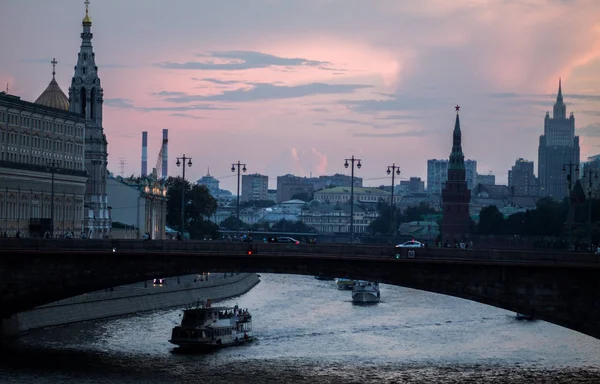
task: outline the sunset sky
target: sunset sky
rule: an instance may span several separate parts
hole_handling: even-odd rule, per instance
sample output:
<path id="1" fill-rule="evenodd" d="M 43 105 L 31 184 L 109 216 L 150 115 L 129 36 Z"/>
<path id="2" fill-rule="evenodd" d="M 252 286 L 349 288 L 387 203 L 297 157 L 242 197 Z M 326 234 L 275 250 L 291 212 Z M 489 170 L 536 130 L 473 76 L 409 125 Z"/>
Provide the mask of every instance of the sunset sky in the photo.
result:
<path id="1" fill-rule="evenodd" d="M 175 156 L 192 156 L 194 165 L 185 172 L 193 181 L 210 171 L 226 189 L 235 190 L 236 179 L 229 169 L 237 160 L 247 164 L 248 173 L 269 174 L 271 187 L 275 187 L 276 176 L 290 173 L 302 176 L 347 173 L 343 161 L 353 155 L 361 159 L 363 167 L 355 173 L 368 185 L 391 184 L 385 167 L 400 164 L 403 179 L 412 176 L 426 177 L 426 159 L 447 159 L 451 149 L 456 104 L 460 104 L 464 156 L 478 161 L 478 173 L 495 173 L 498 183 L 506 183 L 508 170 L 519 156 L 537 163 L 537 152 L 545 111 L 552 109 L 560 76 L 568 112 L 574 111 L 583 160 L 600 152 L 600 0 L 431 0 L 415 1 L 393 0 L 92 0 L 90 6 L 94 49 L 104 92 L 104 128 L 109 144 L 109 170 L 120 174 L 119 158 L 126 159 L 125 174 L 140 173 L 141 131 L 149 131 L 149 168 L 155 166 L 163 128 L 169 128 L 170 175 L 179 175 Z M 57 58 L 57 80 L 66 94 L 80 47 L 81 22 L 85 8 L 82 0 L 0 0 L 0 84 L 25 100 L 34 101 L 51 81 L 51 58 Z"/>

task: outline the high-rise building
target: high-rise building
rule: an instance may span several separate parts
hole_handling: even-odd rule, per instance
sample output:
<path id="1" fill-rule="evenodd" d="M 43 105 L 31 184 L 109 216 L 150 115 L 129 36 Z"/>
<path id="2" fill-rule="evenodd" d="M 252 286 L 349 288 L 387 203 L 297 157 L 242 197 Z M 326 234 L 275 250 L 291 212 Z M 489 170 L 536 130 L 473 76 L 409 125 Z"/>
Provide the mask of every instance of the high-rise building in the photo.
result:
<path id="1" fill-rule="evenodd" d="M 241 186 L 242 190 L 240 199 L 242 201 L 265 200 L 269 200 L 268 191 L 268 176 L 259 174 L 255 173 L 257 174 L 242 175 L 242 179 Z"/>
<path id="2" fill-rule="evenodd" d="M 277 198 L 276 202 L 279 203 L 292 199 L 293 196 L 301 194 L 306 195 L 312 195 L 314 191 L 314 179 L 312 178 L 301 177 L 289 174 L 277 177 Z"/>
<path id="3" fill-rule="evenodd" d="M 534 175 L 534 162 L 525 160 L 522 158 L 518 158 L 508 173 L 508 186 L 512 189 L 514 196 L 536 196 L 538 192 L 537 184 L 537 180 Z"/>
<path id="4" fill-rule="evenodd" d="M 82 23 L 81 44 L 74 73 L 69 91 L 69 111 L 80 115 L 86 119 L 85 136 L 85 167 L 88 173 L 85 198 L 84 233 L 91 238 L 101 238 L 108 235 L 111 229 L 111 222 L 107 198 L 107 179 L 108 175 L 107 166 L 107 140 L 103 130 L 102 119 L 103 90 L 101 85 L 92 44 L 93 35 L 91 31 L 92 22 L 88 11 L 89 2 L 86 2 L 86 10 Z"/>
<path id="5" fill-rule="evenodd" d="M 398 189 L 399 193 L 404 194 L 415 194 L 424 193 L 424 183 L 420 177 L 410 177 L 410 179 L 401 181 Z"/>
<path id="6" fill-rule="evenodd" d="M 431 159 L 428 160 L 427 175 L 427 192 L 430 194 L 441 194 L 445 183 L 448 177 L 448 170 L 449 160 L 439 160 Z M 465 166 L 466 178 L 468 188 L 472 190 L 477 184 L 477 162 L 471 159 L 464 161 Z"/>
<path id="7" fill-rule="evenodd" d="M 490 173 L 491 174 L 477 174 L 477 184 L 486 185 L 495 185 L 495 175 Z"/>
<path id="8" fill-rule="evenodd" d="M 210 171 L 208 168 L 207 173 L 208 174 L 204 176 L 197 180 L 197 185 L 202 185 L 206 186 L 210 194 L 214 197 L 216 197 L 219 193 L 220 188 L 219 185 L 220 184 L 219 180 L 210 175 Z"/>
<path id="9" fill-rule="evenodd" d="M 469 213 L 471 193 L 467 186 L 466 175 L 466 170 L 461 141 L 462 137 L 459 118 L 459 106 L 455 107 L 457 112 L 453 134 L 453 144 L 451 153 L 449 158 L 448 175 L 442 194 L 443 209 L 442 230 L 443 241 L 455 242 L 465 239 L 469 232 L 470 217 Z"/>
<path id="10" fill-rule="evenodd" d="M 567 119 L 566 112 L 566 106 L 563 100 L 561 80 L 559 86 L 557 98 L 553 108 L 553 116 L 546 112 L 544 123 L 544 134 L 540 136 L 538 155 L 538 172 L 540 196 L 549 196 L 560 200 L 569 195 L 567 177 L 571 171 L 573 181 L 577 178 L 576 169 L 580 161 L 580 155 L 579 136 L 575 136 L 575 119 L 572 111 Z"/>

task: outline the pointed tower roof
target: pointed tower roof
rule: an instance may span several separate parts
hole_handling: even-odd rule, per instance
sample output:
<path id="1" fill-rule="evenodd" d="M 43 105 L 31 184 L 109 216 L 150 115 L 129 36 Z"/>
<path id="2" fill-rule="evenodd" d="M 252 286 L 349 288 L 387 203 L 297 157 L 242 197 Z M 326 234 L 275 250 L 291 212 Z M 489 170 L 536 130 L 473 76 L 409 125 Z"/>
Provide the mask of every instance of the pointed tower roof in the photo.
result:
<path id="1" fill-rule="evenodd" d="M 58 84 L 55 79 L 55 67 L 57 62 L 54 57 L 51 62 L 53 66 L 52 77 L 51 81 L 47 87 L 40 96 L 36 99 L 35 103 L 45 106 L 65 110 L 69 110 L 69 100 Z"/>
<path id="2" fill-rule="evenodd" d="M 559 85 L 557 99 L 557 103 L 563 103 L 562 86 L 562 80 L 563 79 L 559 78 Z"/>
<path id="3" fill-rule="evenodd" d="M 464 156 L 462 150 L 462 136 L 460 127 L 459 112 L 460 106 L 455 106 L 456 112 L 456 116 L 455 125 L 453 133 L 453 142 L 452 151 L 450 155 L 450 159 L 449 169 L 465 170 L 464 160 Z"/>

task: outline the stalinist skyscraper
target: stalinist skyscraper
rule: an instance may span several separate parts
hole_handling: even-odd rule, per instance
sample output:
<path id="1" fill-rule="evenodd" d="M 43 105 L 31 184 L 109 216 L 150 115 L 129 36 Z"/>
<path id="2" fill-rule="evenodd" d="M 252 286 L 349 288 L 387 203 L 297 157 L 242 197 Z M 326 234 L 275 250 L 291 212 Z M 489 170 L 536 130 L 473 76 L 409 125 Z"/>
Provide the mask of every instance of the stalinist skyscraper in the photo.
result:
<path id="1" fill-rule="evenodd" d="M 575 171 L 580 161 L 580 154 L 579 137 L 575 135 L 575 119 L 572 111 L 567 119 L 566 112 L 566 106 L 563 100 L 561 80 L 559 86 L 557 98 L 553 108 L 553 118 L 546 112 L 544 123 L 544 134 L 540 136 L 538 156 L 538 173 L 540 192 L 541 197 L 549 196 L 560 201 L 569 194 L 567 177 L 572 171 L 572 187 L 577 179 Z"/>
<path id="2" fill-rule="evenodd" d="M 102 121 L 102 115 L 103 93 L 91 41 L 93 37 L 91 30 L 92 23 L 89 13 L 89 0 L 85 0 L 86 11 L 82 22 L 83 30 L 81 37 L 82 41 L 75 71 L 69 91 L 69 110 L 80 115 L 85 118 L 85 168 L 88 174 L 84 205 L 84 232 L 92 238 L 100 238 L 111 233 L 111 223 L 110 214 L 108 209 L 106 188 L 107 182 L 107 140 L 103 130 Z"/>

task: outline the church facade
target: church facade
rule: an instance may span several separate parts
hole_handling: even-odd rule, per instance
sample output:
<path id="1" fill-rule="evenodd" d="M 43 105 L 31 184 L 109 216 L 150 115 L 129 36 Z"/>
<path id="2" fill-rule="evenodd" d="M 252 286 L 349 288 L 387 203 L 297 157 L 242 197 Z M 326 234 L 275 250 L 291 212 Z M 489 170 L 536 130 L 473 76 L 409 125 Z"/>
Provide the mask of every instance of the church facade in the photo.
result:
<path id="1" fill-rule="evenodd" d="M 467 238 L 469 234 L 470 217 L 469 213 L 471 193 L 467 186 L 464 156 L 462 149 L 462 136 L 459 117 L 459 106 L 456 106 L 456 116 L 455 125 L 453 133 L 453 144 L 451 153 L 449 159 L 447 180 L 442 190 L 443 215 L 442 224 L 442 241 L 453 244 Z"/>
<path id="2" fill-rule="evenodd" d="M 99 238 L 110 234 L 111 222 L 106 196 L 107 166 L 107 143 L 102 126 L 102 105 L 103 97 L 91 43 L 91 21 L 88 11 L 89 1 L 86 1 L 86 13 L 82 23 L 83 28 L 81 47 L 68 98 L 61 89 L 55 78 L 56 60 L 52 59 L 53 71 L 49 85 L 33 104 L 5 92 L 0 92 L 0 230 L 10 236 L 51 236 L 58 237 L 73 233 L 78 236 L 83 232 L 86 237 Z"/>

